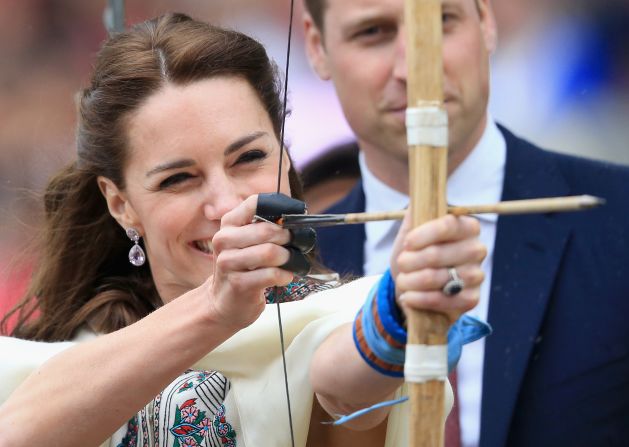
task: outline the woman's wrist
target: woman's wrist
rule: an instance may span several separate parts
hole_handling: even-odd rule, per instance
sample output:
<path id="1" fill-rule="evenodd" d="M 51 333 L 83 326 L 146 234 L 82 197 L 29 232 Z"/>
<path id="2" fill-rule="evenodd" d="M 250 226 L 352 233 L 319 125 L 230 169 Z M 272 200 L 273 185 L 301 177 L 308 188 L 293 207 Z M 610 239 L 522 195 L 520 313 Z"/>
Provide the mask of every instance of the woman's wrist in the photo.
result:
<path id="1" fill-rule="evenodd" d="M 231 337 L 244 327 L 236 323 L 217 308 L 210 294 L 214 293 L 207 284 L 203 285 L 184 294 L 169 304 L 177 315 L 181 315 L 183 319 L 188 321 L 186 325 L 188 333 L 191 330 L 199 334 L 194 338 L 201 341 L 204 346 L 204 353 L 208 352 Z"/>

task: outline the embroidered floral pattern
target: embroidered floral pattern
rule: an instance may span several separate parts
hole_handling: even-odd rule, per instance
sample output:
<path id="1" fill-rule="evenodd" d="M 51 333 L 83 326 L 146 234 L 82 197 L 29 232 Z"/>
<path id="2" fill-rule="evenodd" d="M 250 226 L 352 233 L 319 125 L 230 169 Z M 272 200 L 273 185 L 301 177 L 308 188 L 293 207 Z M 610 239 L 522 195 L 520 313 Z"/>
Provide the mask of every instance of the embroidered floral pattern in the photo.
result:
<path id="1" fill-rule="evenodd" d="M 137 447 L 138 423 L 137 416 L 135 416 L 127 422 L 127 431 L 124 437 L 121 441 L 116 447 Z"/>
<path id="2" fill-rule="evenodd" d="M 199 410 L 194 406 L 188 406 L 188 407 L 181 409 L 181 417 L 182 417 L 184 421 L 189 422 L 191 423 L 195 421 L 199 414 Z"/>
<path id="3" fill-rule="evenodd" d="M 163 392 L 154 398 L 153 418 L 154 424 L 154 433 L 153 431 L 154 439 L 154 445 L 160 445 L 160 440 L 159 419 L 160 409 Z M 157 423 L 154 422 L 157 421 Z"/>
<path id="4" fill-rule="evenodd" d="M 198 381 L 198 385 L 212 375 L 212 373 L 207 371 L 199 371 L 195 378 Z"/>
<path id="5" fill-rule="evenodd" d="M 196 386 L 200 384 L 205 380 L 213 374 L 207 371 L 198 371 L 196 375 L 190 380 L 185 381 L 179 388 L 176 393 L 181 393 Z M 186 370 L 184 374 L 187 374 L 194 371 L 192 370 Z"/>
<path id="6" fill-rule="evenodd" d="M 109 445 L 117 447 L 148 447 L 152 446 L 175 447 L 223 447 L 228 444 L 214 432 L 213 421 L 230 389 L 230 383 L 228 379 L 216 371 L 187 370 L 169 385 L 114 434 Z"/>
<path id="7" fill-rule="evenodd" d="M 180 406 L 176 405 L 174 425 L 169 430 L 175 437 L 173 447 L 184 447 L 203 446 L 204 438 L 203 434 L 207 431 L 207 427 L 210 421 L 206 417 L 205 411 L 200 411 L 196 406 L 196 398 L 192 398 L 187 400 Z"/>
<path id="8" fill-rule="evenodd" d="M 193 387 L 194 386 L 192 382 L 188 381 L 185 382 L 185 383 L 181 385 L 177 392 L 180 393 L 181 393 Z"/>
<path id="9" fill-rule="evenodd" d="M 146 409 L 144 408 L 139 412 L 139 416 L 141 428 L 142 442 L 142 446 L 149 446 L 149 429 L 148 427 Z"/>
<path id="10" fill-rule="evenodd" d="M 220 405 L 220 408 L 213 420 L 213 426 L 214 432 L 220 439 L 223 446 L 228 447 L 236 447 L 236 433 L 233 429 L 230 423 L 226 421 L 225 413 L 225 409 L 224 405 Z"/>

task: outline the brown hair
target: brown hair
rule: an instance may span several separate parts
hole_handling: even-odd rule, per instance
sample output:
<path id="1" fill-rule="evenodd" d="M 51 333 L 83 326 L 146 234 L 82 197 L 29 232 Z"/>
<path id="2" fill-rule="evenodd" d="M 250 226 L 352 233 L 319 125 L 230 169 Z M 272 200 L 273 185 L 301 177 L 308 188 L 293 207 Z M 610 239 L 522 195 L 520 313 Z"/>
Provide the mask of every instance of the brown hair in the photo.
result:
<path id="1" fill-rule="evenodd" d="M 326 0 L 304 0 L 304 4 L 307 11 L 310 15 L 314 23 L 319 30 L 323 31 L 324 24 L 323 17 L 325 10 L 326 6 Z"/>
<path id="2" fill-rule="evenodd" d="M 24 298 L 2 321 L 1 328 L 5 333 L 10 316 L 18 312 L 18 320 L 13 335 L 29 339 L 53 341 L 70 339 L 85 325 L 96 332 L 107 333 L 124 327 L 145 316 L 161 304 L 148 267 L 136 268 L 126 260 L 131 244 L 123 230 L 111 216 L 96 181 L 97 176 L 104 176 L 112 180 L 120 189 L 124 189 L 123 170 L 127 154 L 127 141 L 124 128 L 126 118 L 167 82 L 182 85 L 207 78 L 224 75 L 243 77 L 254 88 L 269 115 L 278 140 L 284 113 L 280 96 L 281 86 L 276 67 L 269 59 L 262 45 L 246 35 L 196 21 L 182 14 L 167 14 L 134 26 L 128 31 L 117 34 L 104 43 L 98 55 L 91 84 L 79 94 L 77 139 L 78 159 L 51 179 L 44 195 L 45 220 L 38 266 Z M 301 199 L 301 186 L 295 170 L 291 167 L 289 174 L 292 195 Z"/>

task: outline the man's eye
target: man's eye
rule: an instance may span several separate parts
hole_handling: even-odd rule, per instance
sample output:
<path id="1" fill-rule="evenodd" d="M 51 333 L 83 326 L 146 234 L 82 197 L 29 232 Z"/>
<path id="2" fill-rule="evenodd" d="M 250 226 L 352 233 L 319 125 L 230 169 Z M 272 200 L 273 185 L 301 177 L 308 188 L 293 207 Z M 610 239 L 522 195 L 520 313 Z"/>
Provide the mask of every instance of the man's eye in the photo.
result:
<path id="1" fill-rule="evenodd" d="M 352 35 L 352 39 L 356 40 L 365 44 L 377 44 L 383 42 L 387 42 L 395 37 L 397 32 L 397 26 L 394 24 L 374 24 L 376 25 L 367 26 L 356 31 L 355 35 Z"/>
<path id="2" fill-rule="evenodd" d="M 256 149 L 254 150 L 246 151 L 239 156 L 235 163 L 236 164 L 243 163 L 247 163 L 255 161 L 264 159 L 267 157 L 267 153 L 261 150 Z"/>
<path id="3" fill-rule="evenodd" d="M 451 13 L 444 12 L 442 15 L 442 23 L 445 24 L 446 24 L 455 20 L 456 19 L 456 15 Z"/>
<path id="4" fill-rule="evenodd" d="M 372 36 L 376 35 L 382 31 L 382 28 L 379 26 L 375 26 L 375 25 L 363 29 L 357 32 L 355 36 Z"/>
<path id="5" fill-rule="evenodd" d="M 168 177 L 159 183 L 159 189 L 164 189 L 172 187 L 185 181 L 193 177 L 191 174 L 184 172 L 178 173 Z"/>

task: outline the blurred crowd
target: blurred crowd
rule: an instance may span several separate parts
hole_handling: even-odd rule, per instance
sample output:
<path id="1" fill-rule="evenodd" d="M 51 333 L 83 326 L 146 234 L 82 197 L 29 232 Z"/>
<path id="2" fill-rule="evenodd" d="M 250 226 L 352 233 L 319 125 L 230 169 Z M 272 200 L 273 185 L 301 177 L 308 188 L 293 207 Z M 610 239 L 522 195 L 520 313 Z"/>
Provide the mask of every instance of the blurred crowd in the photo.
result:
<path id="1" fill-rule="evenodd" d="M 500 34 L 498 50 L 493 60 L 491 111 L 496 119 L 541 145 L 562 151 L 629 164 L 629 125 L 629 50 L 625 47 L 629 39 L 629 3 L 623 0 L 494 0 Z M 72 158 L 75 115 L 74 94 L 87 80 L 94 55 L 107 32 L 102 21 L 107 0 L 1 0 L 0 5 L 0 314 L 4 313 L 19 293 L 27 275 L 28 258 L 20 258 L 40 215 L 36 197 L 51 174 Z M 352 137 L 329 84 L 317 80 L 306 61 L 300 24 L 301 0 L 296 0 L 289 77 L 290 108 L 292 112 L 287 122 L 287 141 L 298 165 L 302 165 L 326 148 Z M 211 22 L 239 29 L 262 40 L 282 70 L 285 64 L 290 0 L 127 0 L 125 4 L 126 22 L 133 23 L 169 10 L 177 10 Z"/>

